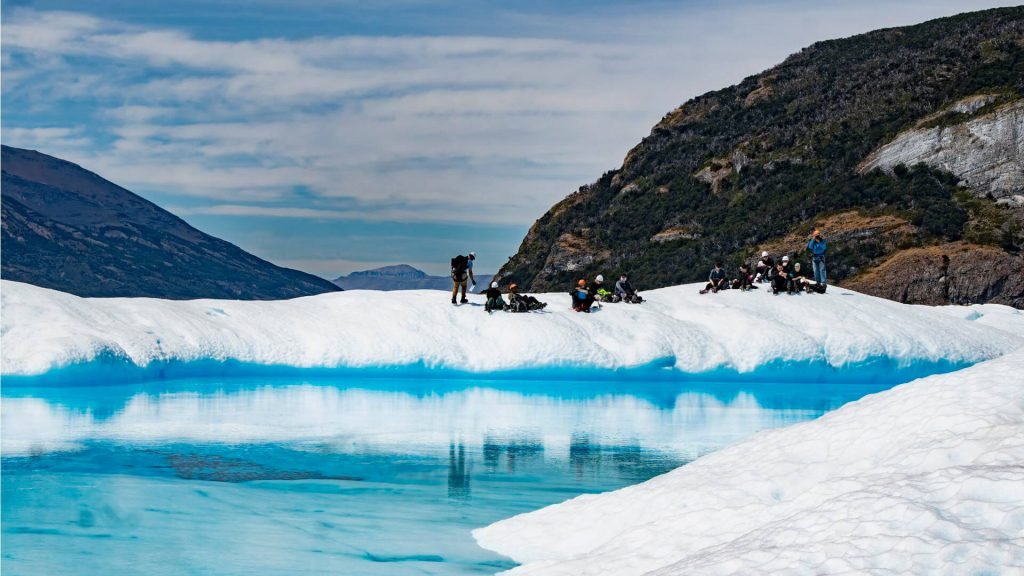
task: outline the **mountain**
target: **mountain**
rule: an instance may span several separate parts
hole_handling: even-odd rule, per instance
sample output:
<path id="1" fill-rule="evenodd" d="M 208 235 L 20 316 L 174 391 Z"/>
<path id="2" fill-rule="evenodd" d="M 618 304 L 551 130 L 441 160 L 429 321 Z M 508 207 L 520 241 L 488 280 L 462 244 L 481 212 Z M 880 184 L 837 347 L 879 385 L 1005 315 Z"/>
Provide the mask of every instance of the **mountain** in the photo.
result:
<path id="1" fill-rule="evenodd" d="M 641 289 L 705 279 L 714 259 L 723 259 L 731 269 L 766 249 L 808 260 L 804 245 L 812 229 L 821 227 L 830 243 L 828 264 L 830 279 L 858 290 L 906 302 L 937 303 L 995 302 L 1024 307 L 1024 78 L 1024 6 L 983 11 L 814 44 L 775 67 L 733 86 L 699 96 L 667 114 L 615 169 L 556 204 L 530 228 L 518 251 L 498 274 L 536 291 L 561 289 L 580 277 L 628 272 Z"/>
<path id="2" fill-rule="evenodd" d="M 447 276 L 431 276 L 420 270 L 408 265 L 400 264 L 363 271 L 354 272 L 346 276 L 341 276 L 333 280 L 336 285 L 346 290 L 379 290 L 384 291 L 429 289 L 450 291 L 452 287 L 452 279 Z M 490 281 L 491 275 L 476 275 L 477 286 L 486 286 Z"/>
<path id="3" fill-rule="evenodd" d="M 72 163 L 34 151 L 2 146 L 2 253 L 1 277 L 84 296 L 144 296 L 174 299 L 219 298 L 254 300 L 290 298 L 339 290 L 332 283 L 312 275 L 271 264 L 223 240 L 205 234 L 152 203 Z"/>

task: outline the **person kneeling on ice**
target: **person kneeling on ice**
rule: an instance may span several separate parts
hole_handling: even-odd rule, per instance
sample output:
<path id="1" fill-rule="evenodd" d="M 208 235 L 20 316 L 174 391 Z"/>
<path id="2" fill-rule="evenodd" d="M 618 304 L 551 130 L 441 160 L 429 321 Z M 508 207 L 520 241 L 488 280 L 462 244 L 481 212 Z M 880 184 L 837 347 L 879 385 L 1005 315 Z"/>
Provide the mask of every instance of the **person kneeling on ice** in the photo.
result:
<path id="1" fill-rule="evenodd" d="M 728 288 L 728 280 L 724 269 L 721 262 L 716 262 L 709 275 L 709 281 L 705 288 L 699 292 L 704 295 L 710 291 L 716 293 L 720 290 Z"/>
<path id="2" fill-rule="evenodd" d="M 526 312 L 545 309 L 546 303 L 540 301 L 535 297 L 519 293 L 517 284 L 514 283 L 509 286 L 509 304 L 505 311 L 514 312 Z"/>
<path id="3" fill-rule="evenodd" d="M 615 288 L 615 295 L 619 297 L 623 301 L 629 303 L 639 303 L 643 302 L 643 297 L 642 299 L 629 281 L 628 275 L 622 274 L 616 283 Z"/>
<path id="4" fill-rule="evenodd" d="M 578 312 L 589 312 L 594 301 L 594 297 L 589 290 L 584 279 L 580 279 L 574 289 L 570 293 L 572 297 L 572 309 Z"/>
<path id="5" fill-rule="evenodd" d="M 484 293 L 486 297 L 485 308 L 484 308 L 486 312 L 491 312 L 495 310 L 503 310 L 506 306 L 504 301 L 497 281 L 493 281 L 488 289 Z"/>

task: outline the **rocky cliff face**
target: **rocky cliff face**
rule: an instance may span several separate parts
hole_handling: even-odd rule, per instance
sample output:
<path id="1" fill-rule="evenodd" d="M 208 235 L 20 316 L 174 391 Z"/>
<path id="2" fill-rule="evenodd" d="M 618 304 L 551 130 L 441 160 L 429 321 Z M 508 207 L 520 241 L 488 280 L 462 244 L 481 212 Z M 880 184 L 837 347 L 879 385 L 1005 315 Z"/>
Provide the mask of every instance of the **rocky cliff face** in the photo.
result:
<path id="1" fill-rule="evenodd" d="M 898 165 L 910 166 L 921 163 L 950 172 L 960 178 L 962 185 L 978 196 L 995 198 L 997 202 L 1024 207 L 1024 100 L 1017 100 L 997 107 L 983 114 L 978 114 L 978 110 L 988 108 L 997 96 L 980 95 L 964 99 L 919 123 L 917 127 L 901 133 L 894 139 L 873 152 L 859 167 L 859 172 L 864 173 L 876 168 L 891 171 Z"/>
<path id="2" fill-rule="evenodd" d="M 984 303 L 988 302 L 1024 308 L 1024 259 L 991 247 L 959 243 L 908 249 L 896 253 L 876 267 L 845 282 L 844 286 L 863 292 L 901 302 L 932 305 Z"/>
<path id="3" fill-rule="evenodd" d="M 811 229 L 824 227 L 831 241 L 829 270 L 834 281 L 857 277 L 904 250 L 956 243 L 999 251 L 1014 259 L 1024 246 L 1024 207 L 1018 205 L 1021 188 L 1021 104 L 1024 93 L 1024 6 L 967 14 L 815 44 L 773 68 L 730 87 L 699 96 L 668 113 L 626 157 L 622 165 L 565 198 L 534 224 L 515 255 L 498 274 L 533 291 L 563 289 L 577 278 L 628 272 L 640 287 L 650 288 L 703 279 L 715 258 L 733 267 L 770 245 L 799 252 Z M 1007 283 L 992 283 L 977 294 L 994 299 Z"/>
<path id="4" fill-rule="evenodd" d="M 247 299 L 282 299 L 338 290 L 332 283 L 309 274 L 276 266 L 222 240 L 203 233 L 168 212 L 138 196 L 74 164 L 33 151 L 2 146 L 2 224 L 3 244 L 2 277 L 84 296 L 143 296 L 177 299 L 210 298 Z"/>

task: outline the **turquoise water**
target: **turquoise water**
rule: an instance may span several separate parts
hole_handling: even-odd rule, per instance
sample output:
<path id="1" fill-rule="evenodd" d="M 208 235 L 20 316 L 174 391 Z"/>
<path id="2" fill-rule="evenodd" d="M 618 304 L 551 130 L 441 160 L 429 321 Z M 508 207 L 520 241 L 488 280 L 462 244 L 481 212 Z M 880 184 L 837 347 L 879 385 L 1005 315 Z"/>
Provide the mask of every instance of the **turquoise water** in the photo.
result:
<path id="1" fill-rule="evenodd" d="M 345 378 L 190 379 L 104 386 L 32 386 L 30 380 L 3 389 L 2 549 L 4 574 L 486 574 L 514 566 L 508 560 L 477 547 L 469 534 L 473 528 L 582 494 L 605 491 L 640 482 L 762 430 L 808 420 L 890 384 L 713 383 L 645 380 L 498 380 L 403 378 Z"/>

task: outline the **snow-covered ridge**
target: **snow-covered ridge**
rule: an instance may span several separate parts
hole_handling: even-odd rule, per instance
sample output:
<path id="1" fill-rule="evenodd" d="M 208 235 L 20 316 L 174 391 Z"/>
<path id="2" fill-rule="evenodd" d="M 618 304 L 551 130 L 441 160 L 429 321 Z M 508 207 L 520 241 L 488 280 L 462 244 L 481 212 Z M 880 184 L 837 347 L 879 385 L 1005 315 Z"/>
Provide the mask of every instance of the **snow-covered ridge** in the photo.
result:
<path id="1" fill-rule="evenodd" d="M 644 483 L 601 495 L 587 495 L 497 523 L 473 533 L 480 544 L 524 564 L 508 573 L 517 575 L 820 574 L 1020 574 L 1024 568 L 1024 350 L 956 372 L 925 378 L 857 401 L 813 421 L 763 433 Z"/>
<path id="2" fill-rule="evenodd" d="M 689 374 L 723 371 L 747 373 L 766 367 L 791 364 L 841 368 L 882 360 L 882 368 L 944 363 L 952 367 L 997 357 L 1016 349 L 1024 342 L 1024 330 L 998 331 L 1024 315 L 1009 307 L 988 305 L 953 309 L 908 306 L 835 288 L 825 295 L 773 296 L 764 290 L 700 296 L 694 284 L 645 292 L 648 302 L 640 305 L 609 304 L 593 315 L 571 312 L 566 294 L 538 295 L 551 305 L 543 313 L 486 315 L 480 306 L 452 306 L 445 295 L 432 290 L 394 293 L 357 291 L 270 302 L 202 300 L 172 301 L 142 298 L 86 299 L 21 283 L 1 281 L 2 375 L 40 375 L 65 367 L 97 364 L 133 367 L 232 362 L 241 364 L 314 368 L 360 368 L 410 366 L 472 372 L 571 367 L 610 369 L 664 365 Z"/>

